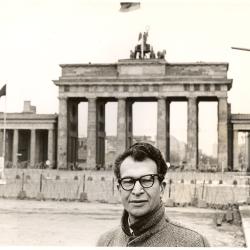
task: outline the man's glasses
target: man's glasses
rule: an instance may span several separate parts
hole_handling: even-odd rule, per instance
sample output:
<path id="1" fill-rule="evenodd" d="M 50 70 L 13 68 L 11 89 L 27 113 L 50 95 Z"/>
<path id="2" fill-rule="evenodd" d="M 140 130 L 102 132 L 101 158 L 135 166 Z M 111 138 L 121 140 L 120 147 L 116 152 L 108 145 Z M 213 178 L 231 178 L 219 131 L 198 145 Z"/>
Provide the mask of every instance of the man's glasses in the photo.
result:
<path id="1" fill-rule="evenodd" d="M 163 179 L 160 175 L 156 174 L 151 174 L 142 176 L 141 177 L 136 179 L 131 177 L 126 177 L 118 179 L 118 182 L 124 190 L 129 191 L 131 191 L 134 187 L 136 182 L 139 181 L 140 185 L 144 188 L 149 188 L 153 186 L 154 185 L 155 177 L 156 176 L 158 177 L 159 181 L 162 181 Z"/>

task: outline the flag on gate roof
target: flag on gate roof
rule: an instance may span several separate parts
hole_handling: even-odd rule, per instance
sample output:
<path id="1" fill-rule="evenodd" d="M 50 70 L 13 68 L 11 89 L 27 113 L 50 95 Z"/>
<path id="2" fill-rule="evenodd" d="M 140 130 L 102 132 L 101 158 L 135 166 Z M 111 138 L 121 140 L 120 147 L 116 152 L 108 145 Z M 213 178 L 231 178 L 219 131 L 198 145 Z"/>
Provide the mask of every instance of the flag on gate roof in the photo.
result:
<path id="1" fill-rule="evenodd" d="M 138 38 L 138 40 L 139 42 L 142 38 L 142 33 L 140 32 Z"/>
<path id="2" fill-rule="evenodd" d="M 121 5 L 120 10 L 120 12 L 129 12 L 140 8 L 140 2 L 121 2 L 120 5 Z"/>
<path id="3" fill-rule="evenodd" d="M 0 98 L 2 96 L 6 96 L 6 83 L 0 90 Z"/>

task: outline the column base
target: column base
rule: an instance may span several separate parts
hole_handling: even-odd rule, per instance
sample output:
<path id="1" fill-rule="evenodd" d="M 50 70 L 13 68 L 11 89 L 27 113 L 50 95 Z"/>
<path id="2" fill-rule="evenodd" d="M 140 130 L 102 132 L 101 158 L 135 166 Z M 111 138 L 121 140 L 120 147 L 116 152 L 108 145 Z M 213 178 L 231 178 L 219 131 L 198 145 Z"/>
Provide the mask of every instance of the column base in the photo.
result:
<path id="1" fill-rule="evenodd" d="M 64 162 L 59 162 L 57 165 L 57 169 L 65 169 L 63 170 L 67 169 L 67 164 Z"/>

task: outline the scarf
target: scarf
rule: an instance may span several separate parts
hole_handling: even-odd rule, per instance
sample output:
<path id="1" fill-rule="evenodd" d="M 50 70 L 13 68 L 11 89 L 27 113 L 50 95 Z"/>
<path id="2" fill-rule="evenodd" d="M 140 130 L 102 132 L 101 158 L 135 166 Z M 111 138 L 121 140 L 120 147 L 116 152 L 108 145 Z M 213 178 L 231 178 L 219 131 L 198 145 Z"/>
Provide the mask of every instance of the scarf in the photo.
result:
<path id="1" fill-rule="evenodd" d="M 132 236 L 130 229 L 131 228 L 133 230 L 134 236 L 138 236 L 143 234 L 151 229 L 156 225 L 163 219 L 165 220 L 164 216 L 165 212 L 164 206 L 161 202 L 159 206 L 158 206 L 153 210 L 147 214 L 140 217 L 134 222 L 130 224 L 130 228 L 129 228 L 128 218 L 129 216 L 128 212 L 124 209 L 123 214 L 121 220 L 121 226 L 124 233 L 129 236 Z"/>

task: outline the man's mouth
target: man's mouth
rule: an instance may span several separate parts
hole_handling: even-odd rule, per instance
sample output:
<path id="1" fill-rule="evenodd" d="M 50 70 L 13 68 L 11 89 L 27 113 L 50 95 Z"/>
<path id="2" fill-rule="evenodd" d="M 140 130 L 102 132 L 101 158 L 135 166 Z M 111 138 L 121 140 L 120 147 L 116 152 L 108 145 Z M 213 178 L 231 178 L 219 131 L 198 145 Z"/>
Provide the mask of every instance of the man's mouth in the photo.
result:
<path id="1" fill-rule="evenodd" d="M 147 200 L 132 200 L 128 203 L 134 203 L 138 204 L 147 202 Z"/>

